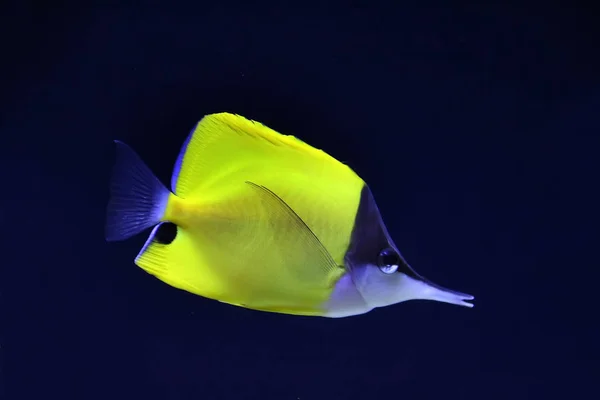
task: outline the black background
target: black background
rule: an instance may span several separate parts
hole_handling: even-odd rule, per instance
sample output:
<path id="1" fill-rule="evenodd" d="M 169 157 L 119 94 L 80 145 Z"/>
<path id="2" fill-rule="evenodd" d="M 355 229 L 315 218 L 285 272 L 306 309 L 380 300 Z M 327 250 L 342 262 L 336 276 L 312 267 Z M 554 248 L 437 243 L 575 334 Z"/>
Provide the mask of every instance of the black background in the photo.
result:
<path id="1" fill-rule="evenodd" d="M 1 77 L 0 99 L 1 167 L 3 181 L 0 304 L 1 399 L 259 399 L 263 400 L 428 399 L 511 399 L 594 398 L 599 375 L 597 304 L 597 206 L 600 85 L 597 12 L 578 3 L 501 5 L 461 2 L 420 3 L 421 7 L 357 1 L 331 3 L 169 3 L 0 3 Z M 113 138 L 128 142 L 167 184 L 178 150 L 190 129 L 204 114 L 221 111 L 235 112 L 302 139 L 352 166 L 371 186 L 392 238 L 415 269 L 439 284 L 476 295 L 473 310 L 432 302 L 409 302 L 347 319 L 307 318 L 264 313 L 224 305 L 171 288 L 134 266 L 133 260 L 147 236 L 107 245 L 103 236 L 108 180 L 114 156 Z"/>

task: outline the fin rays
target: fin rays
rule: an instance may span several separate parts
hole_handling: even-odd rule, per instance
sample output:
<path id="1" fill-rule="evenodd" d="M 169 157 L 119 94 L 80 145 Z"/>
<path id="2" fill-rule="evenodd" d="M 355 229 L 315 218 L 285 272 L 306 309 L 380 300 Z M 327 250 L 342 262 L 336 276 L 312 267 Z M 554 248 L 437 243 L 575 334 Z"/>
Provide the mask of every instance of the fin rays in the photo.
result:
<path id="1" fill-rule="evenodd" d="M 105 236 L 107 241 L 115 241 L 124 240 L 137 234 L 159 223 L 164 213 L 167 203 L 169 192 L 165 187 L 132 149 L 123 142 L 115 141 L 117 148 L 117 154 L 110 184 L 110 197 L 107 209 L 107 220 L 105 228 Z"/>
<path id="2" fill-rule="evenodd" d="M 337 264 L 325 247 L 312 230 L 292 208 L 276 194 L 269 189 L 261 185 L 248 181 L 245 182 L 250 185 L 250 186 L 267 194 L 274 200 L 278 202 L 286 210 L 288 214 L 297 226 L 309 234 L 312 239 L 313 244 L 317 247 L 329 267 L 333 268 L 337 267 Z"/>

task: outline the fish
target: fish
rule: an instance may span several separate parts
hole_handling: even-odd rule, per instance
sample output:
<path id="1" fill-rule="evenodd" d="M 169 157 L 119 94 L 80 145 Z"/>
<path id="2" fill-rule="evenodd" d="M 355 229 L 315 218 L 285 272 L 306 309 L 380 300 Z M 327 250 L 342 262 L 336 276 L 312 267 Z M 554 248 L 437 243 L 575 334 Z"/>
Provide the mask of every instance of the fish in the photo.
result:
<path id="1" fill-rule="evenodd" d="M 105 237 L 108 242 L 125 240 L 152 228 L 150 234 L 134 261 L 137 266 L 172 287 L 223 303 L 260 311 L 293 315 L 338 318 L 360 315 L 376 309 L 411 300 L 431 300 L 472 308 L 474 296 L 438 286 L 416 272 L 407 262 L 390 236 L 369 186 L 351 167 L 294 136 L 280 133 L 259 122 L 228 111 L 205 115 L 198 121 L 183 143 L 173 170 L 170 190 L 161 182 L 134 150 L 122 141 L 116 140 L 116 155 L 109 186 L 109 197 L 106 213 Z"/>

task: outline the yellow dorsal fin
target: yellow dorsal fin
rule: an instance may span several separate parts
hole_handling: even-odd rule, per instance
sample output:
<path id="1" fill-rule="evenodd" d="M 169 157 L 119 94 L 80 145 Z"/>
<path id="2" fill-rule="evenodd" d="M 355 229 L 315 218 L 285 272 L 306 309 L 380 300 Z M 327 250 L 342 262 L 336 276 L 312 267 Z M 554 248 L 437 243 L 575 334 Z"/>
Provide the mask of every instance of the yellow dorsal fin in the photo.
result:
<path id="1" fill-rule="evenodd" d="M 341 265 L 348 246 L 364 182 L 352 169 L 321 150 L 315 148 L 292 136 L 283 135 L 261 124 L 233 114 L 223 113 L 207 115 L 203 118 L 189 136 L 181 151 L 173 176 L 173 190 L 178 198 L 183 199 L 181 210 L 177 210 L 174 202 L 166 211 L 166 219 L 183 227 L 189 227 L 209 218 L 232 219 L 241 218 L 244 214 L 245 202 L 244 181 L 256 182 L 268 188 L 282 198 L 319 238 L 337 263 Z"/>
<path id="2" fill-rule="evenodd" d="M 171 186 L 174 193 L 180 197 L 187 198 L 207 178 L 233 168 L 241 168 L 242 164 L 249 162 L 264 161 L 268 158 L 268 152 L 280 148 L 284 148 L 291 153 L 302 154 L 301 158 L 319 159 L 326 162 L 338 162 L 326 153 L 307 144 L 294 136 L 281 134 L 259 122 L 253 121 L 236 114 L 226 113 L 217 113 L 208 115 L 201 119 L 189 135 L 182 147 L 173 173 Z"/>

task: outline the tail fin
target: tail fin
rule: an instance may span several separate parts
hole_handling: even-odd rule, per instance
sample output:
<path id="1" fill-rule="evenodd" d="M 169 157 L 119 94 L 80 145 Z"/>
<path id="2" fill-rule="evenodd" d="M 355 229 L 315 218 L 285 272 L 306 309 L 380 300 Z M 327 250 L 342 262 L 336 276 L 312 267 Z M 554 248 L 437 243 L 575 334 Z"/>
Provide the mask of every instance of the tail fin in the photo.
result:
<path id="1" fill-rule="evenodd" d="M 167 189 L 130 147 L 123 142 L 115 141 L 117 148 L 116 162 L 112 174 L 110 185 L 110 197 L 107 209 L 107 217 L 105 235 L 107 241 L 115 241 L 124 240 L 137 234 L 159 223 L 164 214 L 170 193 Z"/>

